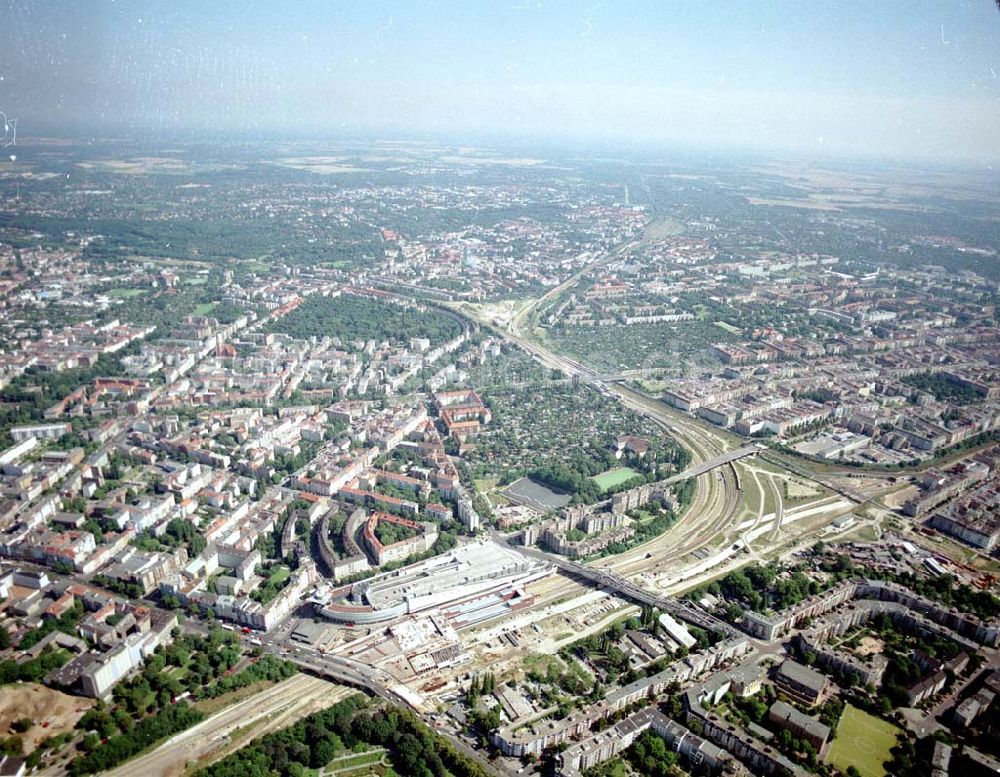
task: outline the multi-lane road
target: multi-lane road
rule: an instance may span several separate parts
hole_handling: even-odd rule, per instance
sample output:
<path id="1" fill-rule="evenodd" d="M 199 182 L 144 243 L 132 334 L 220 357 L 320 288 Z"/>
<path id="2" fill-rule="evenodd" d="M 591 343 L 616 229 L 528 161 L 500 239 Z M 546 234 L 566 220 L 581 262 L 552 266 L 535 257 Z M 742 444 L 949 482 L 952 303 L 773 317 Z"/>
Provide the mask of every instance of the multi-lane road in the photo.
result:
<path id="1" fill-rule="evenodd" d="M 418 697 L 383 670 L 346 657 L 322 653 L 310 647 L 293 643 L 289 638 L 266 640 L 263 645 L 265 649 L 297 664 L 299 668 L 322 678 L 364 689 L 379 697 L 396 705 L 411 708 L 423 715 L 427 714 Z M 447 738 L 455 748 L 478 763 L 489 773 L 495 773 L 497 769 L 486 761 L 482 754 L 462 738 L 457 731 L 439 726 L 433 718 L 430 722 L 439 734 Z"/>

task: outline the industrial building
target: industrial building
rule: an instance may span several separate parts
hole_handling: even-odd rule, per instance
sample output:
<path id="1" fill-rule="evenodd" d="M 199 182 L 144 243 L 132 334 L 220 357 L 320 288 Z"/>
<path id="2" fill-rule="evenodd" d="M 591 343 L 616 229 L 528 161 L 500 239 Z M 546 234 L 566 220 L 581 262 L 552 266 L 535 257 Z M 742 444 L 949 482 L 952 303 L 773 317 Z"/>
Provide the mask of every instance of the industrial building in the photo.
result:
<path id="1" fill-rule="evenodd" d="M 551 573 L 553 568 L 491 541 L 483 540 L 461 546 L 427 560 L 350 585 L 337 588 L 321 587 L 310 600 L 323 617 L 339 622 L 374 623 L 387 621 L 406 615 L 433 609 L 445 610 L 457 625 L 466 625 L 503 613 L 524 600 L 523 587 Z"/>

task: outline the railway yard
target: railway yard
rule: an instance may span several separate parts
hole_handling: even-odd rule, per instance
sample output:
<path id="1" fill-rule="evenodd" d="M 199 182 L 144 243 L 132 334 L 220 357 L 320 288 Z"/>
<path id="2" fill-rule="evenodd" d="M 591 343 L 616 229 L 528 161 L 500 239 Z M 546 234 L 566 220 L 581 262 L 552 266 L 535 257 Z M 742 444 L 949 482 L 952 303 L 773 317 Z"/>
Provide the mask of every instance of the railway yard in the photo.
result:
<path id="1" fill-rule="evenodd" d="M 260 245 L 241 257 L 227 238 L 208 254 L 199 231 L 146 220 L 119 245 L 91 224 L 94 215 L 58 173 L 30 198 L 24 233 L 0 247 L 5 280 L 0 525 L 0 683 L 4 688 L 0 773 L 188 777 L 247 774 L 622 777 L 691 773 L 858 777 L 844 741 L 878 719 L 877 755 L 859 765 L 863 775 L 947 774 L 947 758 L 983 764 L 1000 725 L 1000 489 L 1000 374 L 995 367 L 1000 328 L 995 282 L 968 263 L 984 249 L 885 211 L 878 261 L 863 259 L 876 233 L 846 205 L 794 215 L 769 204 L 809 180 L 787 171 L 666 175 L 658 165 L 497 164 L 423 148 L 381 162 L 344 185 L 317 185 L 314 175 L 347 175 L 348 166 L 298 163 L 292 179 L 262 158 L 282 193 L 278 210 L 247 167 L 205 176 L 192 166 L 172 195 L 185 219 L 252 225 Z M 49 152 L 94 192 L 160 197 L 157 181 L 69 149 Z M 262 197 L 242 224 L 249 192 Z M 924 192 L 899 202 L 925 208 Z"/>
<path id="2" fill-rule="evenodd" d="M 693 498 L 680 519 L 660 535 L 621 553 L 598 557 L 587 565 L 622 577 L 657 596 L 676 596 L 749 563 L 764 562 L 812 545 L 819 539 L 836 540 L 863 530 L 881 532 L 880 517 L 854 519 L 862 499 L 883 497 L 906 485 L 887 482 L 889 477 L 850 478 L 851 499 L 817 480 L 794 472 L 761 457 L 739 437 L 680 412 L 619 380 L 608 380 L 574 359 L 549 351 L 522 331 L 532 320 L 536 305 L 551 301 L 572 287 L 572 279 L 532 304 L 524 304 L 500 326 L 492 326 L 494 332 L 533 356 L 542 365 L 583 381 L 653 422 L 663 434 L 675 439 L 691 453 L 690 471 L 696 472 Z M 562 647 L 638 612 L 638 604 L 616 592 L 594 587 L 572 575 L 557 573 L 531 583 L 525 588 L 533 603 L 529 609 L 457 629 L 457 636 L 468 658 L 452 666 L 408 677 L 396 673 L 418 695 L 425 710 L 450 706 L 473 667 L 488 667 L 499 679 L 523 677 L 523 660 L 535 654 L 555 655 Z M 849 473 L 824 474 L 822 481 L 835 483 Z M 379 664 L 393 674 L 392 659 L 388 656 Z M 359 641 L 382 642 L 380 637 L 365 638 L 359 631 Z"/>

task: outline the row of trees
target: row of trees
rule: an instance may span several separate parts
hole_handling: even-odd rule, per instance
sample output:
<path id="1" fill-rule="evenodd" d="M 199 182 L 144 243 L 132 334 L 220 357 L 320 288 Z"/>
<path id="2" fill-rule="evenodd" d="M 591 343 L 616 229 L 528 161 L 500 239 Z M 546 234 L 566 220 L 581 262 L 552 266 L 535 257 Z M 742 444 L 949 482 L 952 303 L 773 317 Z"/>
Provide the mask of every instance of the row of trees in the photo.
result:
<path id="1" fill-rule="evenodd" d="M 371 745 L 386 747 L 395 773 L 415 777 L 436 777 L 446 775 L 457 777 L 485 777 L 485 772 L 475 761 L 460 753 L 425 726 L 410 712 L 390 706 L 371 708 L 364 696 L 354 695 L 321 712 L 309 716 L 290 727 L 257 739 L 224 759 L 198 772 L 199 777 L 269 777 L 274 774 L 301 775 L 307 768 L 320 769 L 337 756 L 354 750 L 362 751 Z"/>
<path id="2" fill-rule="evenodd" d="M 598 501 L 603 489 L 590 477 L 604 470 L 604 462 L 595 463 L 578 456 L 571 464 L 553 463 L 534 467 L 528 471 L 528 477 L 556 491 L 574 495 L 574 501 L 588 503 Z"/>
<path id="3" fill-rule="evenodd" d="M 822 557 L 819 562 L 824 571 L 832 573 L 836 582 L 858 576 L 898 583 L 920 595 L 987 620 L 1000 616 L 1000 599 L 988 591 L 979 590 L 958 582 L 949 575 L 924 578 L 909 572 L 894 572 L 881 568 L 858 567 L 848 556 L 841 554 L 827 555 L 825 545 L 818 542 L 813 551 Z"/>
<path id="4" fill-rule="evenodd" d="M 205 716 L 182 701 L 163 709 L 157 714 L 140 720 L 126 733 L 115 734 L 105 741 L 95 742 L 92 750 L 84 755 L 78 757 L 69 764 L 68 772 L 71 776 L 97 773 L 119 765 L 148 747 L 161 740 L 200 722 Z"/>
<path id="5" fill-rule="evenodd" d="M 491 672 L 487 672 L 481 678 L 478 673 L 473 676 L 467 691 L 467 703 L 473 706 L 481 696 L 488 696 L 494 693 L 496 689 L 496 682 L 495 675 Z"/>
<path id="6" fill-rule="evenodd" d="M 298 671 L 293 663 L 281 660 L 268 654 L 263 656 L 247 667 L 234 675 L 225 675 L 212 684 L 205 687 L 200 695 L 205 698 L 212 698 L 263 681 L 279 682 L 290 677 Z"/>
<path id="7" fill-rule="evenodd" d="M 228 674 L 244 656 L 237 637 L 232 633 L 214 628 L 207 636 L 175 634 L 172 644 L 160 648 L 148 659 L 137 676 L 122 682 L 114 689 L 112 706 L 100 703 L 82 716 L 75 728 L 85 733 L 81 748 L 86 752 L 70 763 L 71 774 L 86 774 L 110 768 L 127 760 L 146 747 L 202 720 L 201 712 L 175 699 L 187 692 L 195 699 L 210 698 L 265 680 L 279 681 L 292 675 L 296 670 L 294 665 L 268 655 L 260 657 L 236 674 Z M 142 742 L 141 746 L 133 747 L 134 742 Z"/>
<path id="8" fill-rule="evenodd" d="M 60 667 L 69 660 L 69 654 L 64 650 L 45 647 L 39 655 L 22 663 L 12 660 L 5 660 L 0 663 L 0 686 L 16 682 L 38 682 L 51 671 Z M 6 631 L 1 626 L 0 631 Z"/>
<path id="9" fill-rule="evenodd" d="M 767 564 L 753 565 L 733 571 L 722 578 L 690 593 L 690 598 L 698 598 L 706 592 L 726 599 L 750 610 L 759 611 L 770 609 L 785 609 L 822 590 L 822 584 L 807 577 L 799 567 L 786 574 L 782 574 L 780 565 L 773 561 Z M 737 607 L 728 612 L 730 618 L 738 618 L 743 612 Z"/>

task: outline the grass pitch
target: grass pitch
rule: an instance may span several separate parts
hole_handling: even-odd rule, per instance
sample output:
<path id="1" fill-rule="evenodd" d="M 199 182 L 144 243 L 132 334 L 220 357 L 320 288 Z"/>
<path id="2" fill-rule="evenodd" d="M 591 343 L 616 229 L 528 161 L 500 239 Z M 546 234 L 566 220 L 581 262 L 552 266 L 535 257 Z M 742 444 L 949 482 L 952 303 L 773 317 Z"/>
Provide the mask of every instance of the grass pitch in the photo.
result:
<path id="1" fill-rule="evenodd" d="M 630 467 L 622 467 L 613 469 L 592 477 L 592 478 L 601 489 L 605 491 L 613 487 L 624 483 L 640 474 Z"/>
<path id="2" fill-rule="evenodd" d="M 898 727 L 849 705 L 845 709 L 836 730 L 836 737 L 832 743 L 825 760 L 842 771 L 853 765 L 863 777 L 884 777 L 886 772 L 882 764 L 891 758 L 890 750 L 896 743 L 897 734 L 902 733 Z"/>

